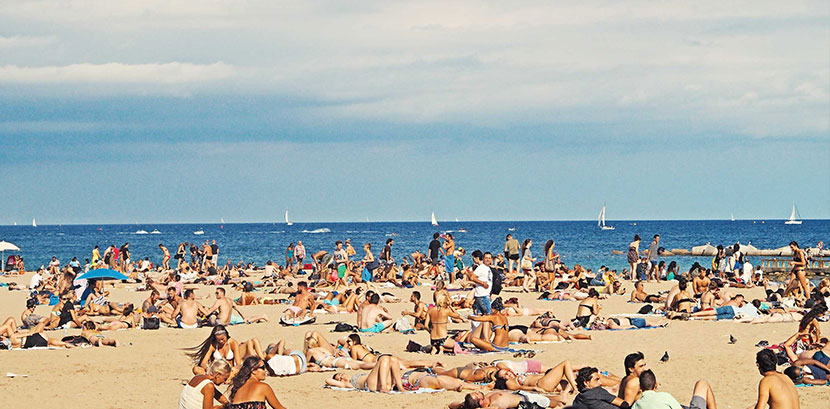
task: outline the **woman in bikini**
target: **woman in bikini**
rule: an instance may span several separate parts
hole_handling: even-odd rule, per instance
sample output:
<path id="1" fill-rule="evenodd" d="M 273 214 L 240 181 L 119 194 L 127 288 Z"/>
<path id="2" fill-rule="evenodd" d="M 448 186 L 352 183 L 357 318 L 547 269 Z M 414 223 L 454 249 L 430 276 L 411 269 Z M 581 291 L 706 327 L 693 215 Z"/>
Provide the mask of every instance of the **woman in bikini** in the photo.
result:
<path id="1" fill-rule="evenodd" d="M 226 360 L 216 360 L 209 367 L 206 374 L 194 376 L 184 387 L 180 395 L 179 405 L 179 409 L 197 409 L 214 408 L 214 401 L 218 401 L 221 404 L 226 404 L 230 402 L 220 393 L 217 387 L 226 382 L 231 373 L 231 366 Z"/>
<path id="2" fill-rule="evenodd" d="M 100 325 L 99 329 L 102 330 L 113 330 L 112 331 L 137 327 L 139 320 L 139 315 L 135 313 L 133 304 L 129 302 L 118 317 Z"/>
<path id="3" fill-rule="evenodd" d="M 793 261 L 791 261 L 792 268 L 790 273 L 791 275 L 785 295 L 798 292 L 799 289 L 801 293 L 801 298 L 809 297 L 810 293 L 810 286 L 806 276 L 806 270 L 807 262 L 804 250 L 800 249 L 798 243 L 795 241 L 790 241 L 789 246 L 793 253 Z"/>
<path id="4" fill-rule="evenodd" d="M 304 339 L 304 348 L 303 352 L 308 362 L 314 363 L 322 367 L 327 368 L 364 369 L 372 369 L 376 363 L 368 362 L 364 362 L 353 359 L 343 353 L 343 351 L 337 349 L 317 331 L 306 332 Z"/>
<path id="5" fill-rule="evenodd" d="M 229 362 L 232 366 L 236 366 L 240 365 L 245 357 L 250 356 L 254 356 L 261 357 L 265 356 L 261 348 L 257 338 L 253 338 L 240 344 L 236 339 L 231 338 L 225 326 L 221 325 L 216 325 L 212 330 L 210 335 L 199 345 L 190 349 L 192 352 L 188 354 L 196 365 L 191 369 L 195 375 L 200 375 L 205 374 L 208 367 L 212 362 L 219 359 L 223 359 Z"/>
<path id="6" fill-rule="evenodd" d="M 496 298 L 492 303 L 493 314 L 481 316 L 471 315 L 468 319 L 482 323 L 472 333 L 471 341 L 475 346 L 484 351 L 491 352 L 501 349 L 507 349 L 509 346 L 509 324 L 504 311 L 504 307 L 500 298 Z"/>
<path id="7" fill-rule="evenodd" d="M 697 305 L 697 300 L 688 292 L 688 282 L 685 280 L 680 280 L 678 284 L 679 292 L 674 298 L 670 310 L 681 313 L 690 313 L 695 312 Z"/>
<path id="8" fill-rule="evenodd" d="M 350 358 L 354 360 L 365 362 L 374 363 L 378 361 L 378 357 L 382 355 L 361 343 L 361 337 L 357 334 L 351 334 L 343 340 L 338 341 L 338 344 L 342 343 L 349 353 Z"/>
<path id="9" fill-rule="evenodd" d="M 60 347 L 69 348 L 73 346 L 57 339 L 50 338 L 43 332 L 47 323 L 43 320 L 35 326 L 30 332 L 26 333 L 16 331 L 17 327 L 16 323 L 13 317 L 8 317 L 0 327 L 0 349 L 15 349 L 17 348 L 26 349 L 38 347 Z"/>
<path id="10" fill-rule="evenodd" d="M 394 389 L 402 392 L 407 390 L 403 383 L 400 365 L 396 358 L 390 355 L 383 355 L 371 369 L 370 373 L 360 374 L 356 374 L 350 377 L 344 373 L 339 372 L 334 374 L 332 378 L 326 379 L 326 384 L 330 386 L 342 388 L 354 388 L 359 390 L 388 393 Z"/>
<path id="11" fill-rule="evenodd" d="M 62 341 L 76 344 L 87 344 L 98 347 L 99 346 L 108 346 L 117 347 L 118 343 L 117 340 L 103 336 L 98 329 L 96 323 L 92 321 L 87 321 L 83 323 L 81 334 L 79 336 L 71 337 L 64 337 Z"/>
<path id="12" fill-rule="evenodd" d="M 499 369 L 496 374 L 495 379 L 495 389 L 510 390 L 522 390 L 531 389 L 551 393 L 561 389 L 561 381 L 566 381 L 567 385 L 561 390 L 564 393 L 571 393 L 576 391 L 576 384 L 574 376 L 574 370 L 569 361 L 566 360 L 549 369 L 543 374 L 531 374 L 519 375 L 508 369 Z"/>
<path id="13" fill-rule="evenodd" d="M 464 318 L 462 317 L 450 307 L 450 303 L 449 299 L 445 294 L 445 292 L 437 293 L 436 307 L 428 310 L 426 316 L 424 325 L 429 328 L 430 334 L 430 343 L 435 353 L 439 354 L 443 352 L 451 351 L 455 348 L 456 342 L 450 338 L 448 341 L 448 333 L 447 326 L 450 319 L 456 322 L 464 322 Z"/>
<path id="14" fill-rule="evenodd" d="M 595 288 L 591 288 L 588 293 L 588 297 L 579 303 L 577 310 L 576 316 L 572 323 L 576 327 L 587 327 L 593 317 L 599 314 L 601 308 L 598 303 L 599 295 Z"/>
<path id="15" fill-rule="evenodd" d="M 268 384 L 264 382 L 267 376 L 267 371 L 265 367 L 265 363 L 261 358 L 254 356 L 250 356 L 243 361 L 237 374 L 232 378 L 230 391 L 228 399 L 231 402 L 225 406 L 229 409 L 267 409 L 269 404 L 273 409 L 285 409 L 283 405 L 278 400 L 273 390 Z"/>

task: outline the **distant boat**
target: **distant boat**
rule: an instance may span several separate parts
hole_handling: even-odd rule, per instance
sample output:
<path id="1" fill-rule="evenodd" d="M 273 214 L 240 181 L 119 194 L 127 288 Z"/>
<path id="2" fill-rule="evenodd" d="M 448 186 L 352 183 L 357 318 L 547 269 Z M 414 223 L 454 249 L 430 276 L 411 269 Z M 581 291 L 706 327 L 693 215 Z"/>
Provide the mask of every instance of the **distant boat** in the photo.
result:
<path id="1" fill-rule="evenodd" d="M 220 223 L 222 224 L 226 223 L 225 222 L 223 218 L 220 218 Z"/>
<path id="2" fill-rule="evenodd" d="M 735 220 L 734 215 L 735 214 L 731 213 L 731 221 L 734 222 Z"/>
<path id="3" fill-rule="evenodd" d="M 514 231 L 517 229 L 514 227 L 510 227 L 512 228 L 508 228 L 508 231 Z"/>
<path id="4" fill-rule="evenodd" d="M 367 223 L 371 222 L 369 220 L 369 218 L 367 215 L 366 219 L 366 223 Z"/>
<path id="5" fill-rule="evenodd" d="M 17 226 L 17 223 L 15 222 L 12 223 L 14 224 L 12 225 Z"/>
<path id="6" fill-rule="evenodd" d="M 203 235 L 205 232 L 204 231 L 200 229 L 201 230 L 194 231 L 193 234 L 196 235 Z"/>
<path id="7" fill-rule="evenodd" d="M 32 223 L 32 227 L 37 227 L 36 221 L 34 217 L 33 219 Z"/>
<path id="8" fill-rule="evenodd" d="M 432 226 L 438 226 L 438 223 L 434 213 L 433 211 L 431 217 L 431 222 Z"/>
<path id="9" fill-rule="evenodd" d="M 785 224 L 792 225 L 801 225 L 802 223 L 801 217 L 794 202 L 793 203 L 791 214 L 789 219 L 785 221 Z"/>
<path id="10" fill-rule="evenodd" d="M 605 204 L 604 204 L 598 217 L 598 225 L 601 229 L 602 230 L 615 230 L 615 227 L 606 225 L 606 220 L 605 216 L 606 212 L 606 208 Z"/>
<path id="11" fill-rule="evenodd" d="M 151 234 L 161 234 L 161 232 L 155 229 L 154 230 L 149 233 Z"/>
<path id="12" fill-rule="evenodd" d="M 285 221 L 286 225 L 291 226 L 293 225 L 293 223 L 289 221 L 288 210 L 286 210 L 285 213 Z"/>
<path id="13" fill-rule="evenodd" d="M 139 230 L 135 232 L 135 234 L 144 235 L 149 233 L 145 230 Z"/>
<path id="14" fill-rule="evenodd" d="M 455 222 L 459 222 L 459 220 L 456 216 L 455 221 Z"/>

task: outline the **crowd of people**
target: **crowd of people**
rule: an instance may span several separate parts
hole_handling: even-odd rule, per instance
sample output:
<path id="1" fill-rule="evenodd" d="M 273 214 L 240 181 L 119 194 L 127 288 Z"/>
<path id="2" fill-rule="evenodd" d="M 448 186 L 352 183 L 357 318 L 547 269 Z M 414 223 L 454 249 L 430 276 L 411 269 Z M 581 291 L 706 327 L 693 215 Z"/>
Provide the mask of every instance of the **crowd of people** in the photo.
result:
<path id="1" fill-rule="evenodd" d="M 555 242 L 547 239 L 536 258 L 532 239 L 518 240 L 508 233 L 502 252 L 471 251 L 472 265 L 463 264 L 467 253 L 450 234 L 435 233 L 423 253 L 417 250 L 396 260 L 393 256 L 394 238 L 388 238 L 376 257 L 369 242 L 364 244 L 361 258 L 349 240 L 335 242 L 332 250 L 311 251 L 300 241 L 287 246 L 284 265 L 269 260 L 261 270 L 251 264 L 227 262 L 220 268 L 216 242 L 180 243 L 173 254 L 160 243 L 161 263 L 132 259 L 128 243 L 108 246 L 102 255 L 97 245 L 83 265 L 75 258 L 64 266 L 56 259 L 34 273 L 27 289 L 31 293 L 19 320 L 9 316 L 0 327 L 0 346 L 9 349 L 42 347 L 119 346 L 119 342 L 101 332 L 132 328 L 156 329 L 163 325 L 183 329 L 211 326 L 210 336 L 190 351 L 193 378 L 181 390 L 180 409 L 208 408 L 218 404 L 233 409 L 283 407 L 265 377 L 269 376 L 298 376 L 308 372 L 334 371 L 326 380 L 327 387 L 387 393 L 429 389 L 467 392 L 463 401 L 448 404 L 452 408 L 530 408 L 568 406 L 591 409 L 682 407 L 673 396 L 661 391 L 643 353 L 632 353 L 624 358 L 625 376 L 568 360 L 549 365 L 534 359 L 535 352 L 516 345 L 592 339 L 591 331 L 663 327 L 671 320 L 736 320 L 753 323 L 795 322 L 799 329 L 788 339 L 775 346 L 762 346 L 755 359 L 761 376 L 757 407 L 799 408 L 796 384 L 826 385 L 830 348 L 820 331 L 819 321 L 827 319 L 830 279 L 813 287 L 804 274 L 805 255 L 794 241 L 790 245 L 794 253 L 790 280 L 776 287 L 761 275 L 743 275 L 747 262 L 736 246 L 728 257 L 721 246 L 710 267 L 696 263 L 689 271 L 679 273 L 676 263 L 661 261 L 660 235 L 655 235 L 647 250 L 640 252 L 638 235 L 629 246 L 628 269 L 618 271 L 602 265 L 596 272 L 579 264 L 568 266 L 555 250 Z M 291 340 L 282 339 L 266 345 L 257 338 L 237 339 L 230 336 L 231 325 L 269 321 L 268 316 L 244 314 L 241 307 L 259 304 L 279 305 L 280 321 L 291 326 L 313 323 L 319 313 L 353 313 L 354 325 L 343 322 L 333 329 L 349 335 L 329 340 L 320 331 L 306 331 L 299 349 L 290 349 Z M 402 351 L 432 354 L 507 353 L 514 357 L 447 368 L 438 359 L 410 360 L 398 355 L 376 353 L 359 335 L 391 332 L 414 334 L 423 330 L 429 337 L 411 339 Z M 85 272 L 108 267 L 129 276 L 128 282 L 149 294 L 141 305 L 111 301 L 105 278 L 85 280 Z M 539 300 L 575 300 L 578 304 L 574 318 L 557 318 L 553 309 L 530 308 L 502 293 L 508 291 L 539 293 Z M 694 383 L 689 408 L 717 408 L 713 389 L 704 379 Z M 624 297 L 638 305 L 637 313 L 624 316 L 603 313 L 602 299 Z M 403 301 L 384 288 L 412 288 L 404 316 L 394 318 L 383 304 Z M 667 292 L 648 294 L 642 284 L 651 280 L 676 280 Z M 734 289 L 764 285 L 767 298 L 748 300 Z M 215 298 L 210 307 L 197 300 L 193 289 L 209 285 Z M 50 337 L 50 330 L 80 328 L 80 335 Z M 520 316 L 534 316 L 532 325 L 511 325 L 510 318 Z M 50 316 L 35 315 L 36 306 L 51 305 Z M 226 286 L 242 291 L 236 300 L 226 295 Z M 449 323 L 469 323 L 469 329 L 450 329 Z M 431 302 L 421 292 L 425 287 L 432 289 Z M 624 284 L 634 280 L 630 295 Z M 226 382 L 230 385 L 225 394 L 219 391 Z M 783 373 L 778 372 L 779 363 L 787 366 Z"/>

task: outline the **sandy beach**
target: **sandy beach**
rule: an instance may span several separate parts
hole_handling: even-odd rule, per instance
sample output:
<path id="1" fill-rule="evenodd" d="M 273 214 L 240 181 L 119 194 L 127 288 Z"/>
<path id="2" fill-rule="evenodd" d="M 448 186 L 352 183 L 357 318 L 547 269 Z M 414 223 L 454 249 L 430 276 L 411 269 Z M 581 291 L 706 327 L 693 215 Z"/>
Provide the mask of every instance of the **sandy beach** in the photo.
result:
<path id="1" fill-rule="evenodd" d="M 163 328 L 154 331 L 133 329 L 105 333 L 119 341 L 120 347 L 80 348 L 66 350 L 2 351 L 0 386 L 8 402 L 31 402 L 42 408 L 88 407 L 95 408 L 148 408 L 176 406 L 183 383 L 191 378 L 190 363 L 182 348 L 198 345 L 208 335 L 210 328 L 191 330 Z M 540 351 L 536 358 L 549 366 L 567 358 L 575 363 L 591 365 L 618 375 L 624 375 L 623 357 L 630 352 L 642 351 L 660 383 L 660 390 L 671 392 L 681 403 L 688 403 L 695 379 L 706 379 L 712 384 L 720 408 L 745 408 L 754 403 L 760 377 L 754 362 L 757 341 L 782 342 L 796 330 L 797 323 L 749 324 L 728 322 L 674 321 L 666 328 L 618 331 L 592 331 L 593 340 L 554 344 L 536 344 L 528 347 Z M 323 388 L 324 379 L 333 373 L 325 372 L 282 378 L 269 377 L 268 381 L 285 407 L 369 407 L 440 408 L 463 397 L 463 393 L 400 394 L 386 395 L 374 393 L 337 391 Z M 355 314 L 320 314 L 316 324 L 299 327 L 284 327 L 277 322 L 284 305 L 259 305 L 241 307 L 246 314 L 268 314 L 272 322 L 229 327 L 230 335 L 240 341 L 255 337 L 265 344 L 286 338 L 289 347 L 301 349 L 303 332 L 317 329 L 333 341 L 344 333 L 330 333 L 334 321 L 354 322 Z M 395 333 L 364 336 L 364 343 L 379 351 L 410 359 L 436 359 L 450 367 L 473 361 L 510 358 L 510 354 L 494 354 L 483 356 L 432 356 L 403 352 L 409 339 L 425 344 L 429 335 L 420 331 L 414 335 Z M 518 297 L 523 306 L 551 309 L 559 318 L 572 318 L 576 312 L 577 301 L 537 301 L 538 294 L 523 294 L 509 290 L 501 296 Z M 27 292 L 4 289 L 0 293 L 0 308 L 5 316 L 19 316 L 24 307 Z M 826 387 L 799 388 L 802 407 L 808 409 L 825 408 L 830 392 Z M 627 294 L 600 301 L 605 314 L 634 313 L 640 306 L 627 302 Z M 134 291 L 134 285 L 110 288 L 112 301 L 140 303 L 150 293 Z M 208 307 L 212 302 L 212 287 L 198 286 L 197 295 Z M 395 316 L 412 305 L 407 302 L 382 304 Z M 763 288 L 740 290 L 749 299 L 762 297 Z M 0 282 L 28 283 L 31 273 L 21 277 L 3 277 Z M 647 292 L 669 289 L 670 283 L 646 284 Z M 510 317 L 510 324 L 530 324 L 534 317 Z M 392 293 L 406 300 L 412 290 L 390 289 Z M 419 289 L 426 299 L 432 298 L 430 288 L 422 285 Z M 35 312 L 47 316 L 50 307 L 40 305 Z M 666 350 L 671 358 L 666 364 L 658 361 Z M 64 330 L 49 332 L 51 337 L 62 337 Z M 24 374 L 29 376 L 10 378 L 5 373 Z M 734 344 L 727 343 L 730 334 L 739 340 Z M 451 324 L 451 328 L 465 328 L 468 324 Z M 830 325 L 822 324 L 822 331 L 830 333 Z M 66 331 L 69 336 L 80 332 L 75 329 Z M 229 290 L 229 295 L 236 297 L 239 293 Z"/>

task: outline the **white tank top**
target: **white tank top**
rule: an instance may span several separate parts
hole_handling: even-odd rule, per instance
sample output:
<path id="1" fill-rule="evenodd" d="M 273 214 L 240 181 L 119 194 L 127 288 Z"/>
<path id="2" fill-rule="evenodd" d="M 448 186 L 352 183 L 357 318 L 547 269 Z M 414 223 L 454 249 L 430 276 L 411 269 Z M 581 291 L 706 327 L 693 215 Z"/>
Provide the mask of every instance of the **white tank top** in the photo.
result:
<path id="1" fill-rule="evenodd" d="M 202 393 L 202 389 L 212 380 L 208 379 L 203 379 L 196 387 L 192 387 L 189 383 L 185 385 L 181 393 L 178 409 L 203 409 L 203 400 L 204 396 Z"/>

